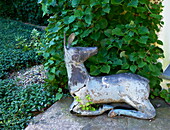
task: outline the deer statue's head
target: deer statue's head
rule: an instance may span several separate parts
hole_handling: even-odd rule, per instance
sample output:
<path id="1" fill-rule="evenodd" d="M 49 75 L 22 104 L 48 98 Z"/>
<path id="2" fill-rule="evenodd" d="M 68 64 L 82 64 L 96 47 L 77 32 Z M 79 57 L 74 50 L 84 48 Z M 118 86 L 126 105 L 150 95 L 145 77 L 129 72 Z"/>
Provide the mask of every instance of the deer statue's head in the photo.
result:
<path id="1" fill-rule="evenodd" d="M 65 58 L 65 62 L 74 63 L 82 63 L 88 59 L 90 57 L 96 54 L 97 54 L 97 47 L 71 47 L 71 43 L 72 43 L 75 37 L 75 34 L 73 33 L 69 36 L 68 40 L 68 44 L 66 46 L 66 39 L 64 34 L 64 46 Z"/>

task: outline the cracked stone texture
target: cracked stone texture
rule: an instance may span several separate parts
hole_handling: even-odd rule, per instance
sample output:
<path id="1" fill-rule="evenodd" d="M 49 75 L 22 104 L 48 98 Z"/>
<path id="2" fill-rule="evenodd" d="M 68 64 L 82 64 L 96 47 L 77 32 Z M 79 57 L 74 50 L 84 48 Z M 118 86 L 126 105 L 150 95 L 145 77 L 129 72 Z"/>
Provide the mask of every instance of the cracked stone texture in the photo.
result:
<path id="1" fill-rule="evenodd" d="M 155 119 L 151 120 L 145 120 L 137 119 L 129 117 L 118 116 L 113 118 L 109 118 L 107 117 L 107 113 L 105 113 L 99 116 L 87 117 L 80 117 L 73 115 L 69 113 L 69 107 L 72 101 L 72 98 L 65 98 L 60 101 L 59 101 L 54 104 L 48 109 L 45 112 L 38 115 L 33 119 L 25 130 L 170 130 L 170 106 L 166 104 L 163 100 L 159 99 L 156 99 L 152 101 L 152 102 L 156 109 L 157 113 L 157 115 Z"/>

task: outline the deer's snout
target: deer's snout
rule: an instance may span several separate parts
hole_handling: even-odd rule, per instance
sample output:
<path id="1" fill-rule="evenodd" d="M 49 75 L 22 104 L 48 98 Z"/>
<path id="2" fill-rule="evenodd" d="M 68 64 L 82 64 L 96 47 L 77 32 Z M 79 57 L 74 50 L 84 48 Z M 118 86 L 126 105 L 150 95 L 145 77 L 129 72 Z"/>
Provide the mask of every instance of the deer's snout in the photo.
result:
<path id="1" fill-rule="evenodd" d="M 89 50 L 91 53 L 90 52 L 90 57 L 97 54 L 98 50 L 98 48 L 96 47 L 90 47 Z"/>

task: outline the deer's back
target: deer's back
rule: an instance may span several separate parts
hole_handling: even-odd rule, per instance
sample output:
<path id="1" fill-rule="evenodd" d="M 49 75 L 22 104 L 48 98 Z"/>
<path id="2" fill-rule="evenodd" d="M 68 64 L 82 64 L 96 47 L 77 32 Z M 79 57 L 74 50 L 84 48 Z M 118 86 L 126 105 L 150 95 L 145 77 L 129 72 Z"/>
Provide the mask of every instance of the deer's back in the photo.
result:
<path id="1" fill-rule="evenodd" d="M 149 94 L 149 89 L 150 89 L 148 84 L 149 82 L 147 79 L 138 75 L 129 73 L 122 73 L 124 74 L 119 74 L 107 76 L 99 77 L 91 77 L 87 86 L 87 90 L 94 99 L 103 100 L 103 102 L 107 101 L 114 102 L 119 102 L 124 100 L 127 96 L 130 98 L 134 98 L 137 100 L 148 98 Z"/>

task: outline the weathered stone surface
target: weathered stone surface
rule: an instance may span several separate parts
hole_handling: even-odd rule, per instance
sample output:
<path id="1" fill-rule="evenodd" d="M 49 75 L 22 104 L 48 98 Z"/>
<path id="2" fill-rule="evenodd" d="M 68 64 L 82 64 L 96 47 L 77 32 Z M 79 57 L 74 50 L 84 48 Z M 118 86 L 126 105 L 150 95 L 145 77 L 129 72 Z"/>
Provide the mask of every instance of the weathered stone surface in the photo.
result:
<path id="1" fill-rule="evenodd" d="M 141 120 L 129 117 L 124 117 L 120 116 L 112 118 L 107 118 L 107 114 L 99 115 L 101 116 L 87 117 L 78 117 L 73 115 L 69 113 L 69 107 L 73 99 L 69 98 L 65 98 L 58 102 L 57 102 L 53 105 L 47 110 L 44 113 L 40 114 L 33 119 L 30 123 L 26 130 L 169 130 L 170 128 L 170 106 L 168 105 L 163 101 L 159 99 L 153 101 L 154 106 L 155 106 L 157 111 L 157 115 L 155 119 L 153 120 Z"/>

